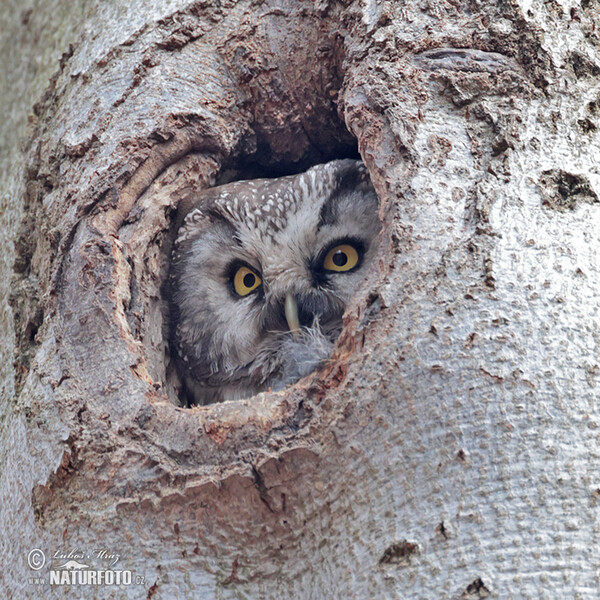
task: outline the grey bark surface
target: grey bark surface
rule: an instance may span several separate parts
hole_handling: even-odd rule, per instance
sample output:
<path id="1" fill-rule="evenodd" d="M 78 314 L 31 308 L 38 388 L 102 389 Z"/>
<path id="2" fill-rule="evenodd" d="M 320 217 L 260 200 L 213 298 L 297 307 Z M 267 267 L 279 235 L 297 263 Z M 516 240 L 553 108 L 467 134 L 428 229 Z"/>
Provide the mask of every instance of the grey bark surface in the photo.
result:
<path id="1" fill-rule="evenodd" d="M 600 324 L 600 171 L 600 47 L 597 3 L 540 2 L 333 2 L 104 0 L 2 6 L 0 159 L 2 399 L 0 429 L 0 587 L 11 598 L 384 598 L 596 598 L 600 587 L 598 356 Z M 346 315 L 344 331 L 328 366 L 285 391 L 191 410 L 177 406 L 176 385 L 169 373 L 161 297 L 172 222 L 180 199 L 209 184 L 256 172 L 295 170 L 352 152 L 355 137 L 378 193 L 384 227 L 378 264 Z M 34 547 L 45 552 L 106 549 L 121 555 L 118 565 L 145 580 L 125 587 L 37 585 L 27 556 Z"/>

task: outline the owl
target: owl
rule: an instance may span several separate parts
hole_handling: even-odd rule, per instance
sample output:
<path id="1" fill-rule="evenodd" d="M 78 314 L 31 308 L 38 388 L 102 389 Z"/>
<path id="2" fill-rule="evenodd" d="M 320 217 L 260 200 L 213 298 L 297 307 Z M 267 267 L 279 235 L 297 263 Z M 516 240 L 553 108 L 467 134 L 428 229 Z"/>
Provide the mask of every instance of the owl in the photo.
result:
<path id="1" fill-rule="evenodd" d="M 194 199 L 174 242 L 169 275 L 170 337 L 173 358 L 190 404 L 205 404 L 248 397 L 265 390 L 278 391 L 314 370 L 329 357 L 341 329 L 344 311 L 357 287 L 372 267 L 380 225 L 377 197 L 362 161 L 345 159 L 314 166 L 302 174 L 277 178 L 240 181 L 205 190 Z"/>

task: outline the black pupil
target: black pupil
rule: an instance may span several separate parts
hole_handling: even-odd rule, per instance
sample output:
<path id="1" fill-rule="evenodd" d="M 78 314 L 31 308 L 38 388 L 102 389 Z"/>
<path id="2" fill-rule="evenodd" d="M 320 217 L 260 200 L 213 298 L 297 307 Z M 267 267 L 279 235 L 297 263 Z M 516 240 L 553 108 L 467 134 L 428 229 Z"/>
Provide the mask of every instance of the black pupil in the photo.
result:
<path id="1" fill-rule="evenodd" d="M 343 251 L 339 250 L 333 255 L 332 260 L 335 265 L 339 267 L 343 267 L 348 262 L 348 258 L 347 256 Z"/>
<path id="2" fill-rule="evenodd" d="M 243 283 L 245 287 L 250 288 L 254 286 L 255 282 L 255 275 L 251 273 L 247 273 L 244 277 L 243 279 Z"/>

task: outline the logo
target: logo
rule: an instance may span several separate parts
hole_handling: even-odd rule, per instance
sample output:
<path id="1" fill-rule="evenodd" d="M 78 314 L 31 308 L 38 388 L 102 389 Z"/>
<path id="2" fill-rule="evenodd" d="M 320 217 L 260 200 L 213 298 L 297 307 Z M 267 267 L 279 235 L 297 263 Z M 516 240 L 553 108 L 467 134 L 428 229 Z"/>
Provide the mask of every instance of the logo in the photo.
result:
<path id="1" fill-rule="evenodd" d="M 68 550 L 58 549 L 49 554 L 49 568 L 47 574 L 47 580 L 41 572 L 47 562 L 46 553 L 37 547 L 28 552 L 27 560 L 30 568 L 37 572 L 35 577 L 30 577 L 28 583 L 36 585 L 42 585 L 61 586 L 66 585 L 99 586 L 104 585 L 115 586 L 143 585 L 145 580 L 142 576 L 134 575 L 131 570 L 120 568 L 119 562 L 121 558 L 121 554 L 105 548 L 91 550 L 91 551 L 74 548 Z"/>
<path id="2" fill-rule="evenodd" d="M 33 548 L 29 553 L 27 558 L 29 566 L 32 570 L 39 570 L 43 568 L 46 562 L 46 558 L 44 552 L 37 548 Z"/>
<path id="3" fill-rule="evenodd" d="M 62 565 L 57 567 L 59 569 L 70 569 L 68 570 L 76 569 L 80 569 L 89 568 L 89 565 L 84 564 L 79 562 L 75 560 L 70 560 L 68 561 Z"/>

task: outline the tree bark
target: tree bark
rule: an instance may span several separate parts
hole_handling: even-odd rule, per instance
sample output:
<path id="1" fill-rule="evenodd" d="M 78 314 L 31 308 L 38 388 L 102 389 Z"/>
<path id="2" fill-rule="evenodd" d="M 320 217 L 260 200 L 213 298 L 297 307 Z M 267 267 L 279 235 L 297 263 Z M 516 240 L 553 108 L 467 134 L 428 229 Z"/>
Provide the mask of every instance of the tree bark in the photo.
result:
<path id="1" fill-rule="evenodd" d="M 600 47 L 595 4 L 431 0 L 406 6 L 386 1 L 131 1 L 105 1 L 30 4 L 21 13 L 2 7 L 2 200 L 2 325 L 3 370 L 0 474 L 1 556 L 0 584 L 10 598 L 356 598 L 594 598 L 598 594 L 600 557 L 597 378 L 600 322 L 599 202 Z M 188 409 L 179 405 L 166 349 L 161 292 L 178 202 L 203 187 L 234 178 L 296 172 L 312 164 L 355 154 L 358 147 L 380 197 L 383 229 L 378 265 L 346 314 L 344 331 L 328 366 L 281 393 L 265 393 L 248 400 Z M 50 571 L 70 552 L 90 566 L 131 571 L 131 585 L 50 585 Z M 32 549 L 42 550 L 47 564 L 39 567 Z M 115 564 L 96 550 L 121 555 Z"/>

